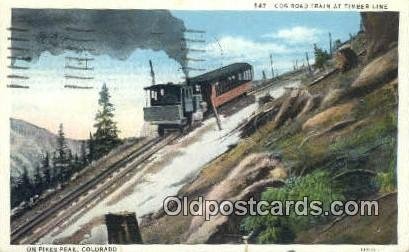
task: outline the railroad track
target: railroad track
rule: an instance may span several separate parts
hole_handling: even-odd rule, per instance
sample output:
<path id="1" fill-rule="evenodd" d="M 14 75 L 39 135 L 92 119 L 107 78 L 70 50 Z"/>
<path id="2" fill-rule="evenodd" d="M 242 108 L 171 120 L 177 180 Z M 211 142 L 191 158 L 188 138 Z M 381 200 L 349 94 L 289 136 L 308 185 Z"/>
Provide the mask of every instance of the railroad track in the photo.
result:
<path id="1" fill-rule="evenodd" d="M 161 138 L 157 138 L 150 141 L 141 147 L 120 160 L 116 162 L 96 176 L 87 183 L 84 183 L 74 191 L 63 198 L 58 200 L 54 203 L 35 216 L 28 222 L 16 228 L 11 231 L 11 244 L 32 244 L 59 225 L 65 221 L 65 219 L 71 217 L 75 212 L 80 210 L 101 195 L 101 193 L 109 189 L 118 180 L 124 177 L 130 171 L 145 161 L 155 153 L 168 144 L 177 138 L 181 134 L 173 133 Z M 84 197 L 79 198 L 93 189 L 95 190 Z M 58 218 L 53 218 L 52 221 L 47 222 L 49 219 L 58 214 Z M 63 215 L 58 213 L 64 209 Z M 132 162 L 132 165 L 126 165 Z"/>

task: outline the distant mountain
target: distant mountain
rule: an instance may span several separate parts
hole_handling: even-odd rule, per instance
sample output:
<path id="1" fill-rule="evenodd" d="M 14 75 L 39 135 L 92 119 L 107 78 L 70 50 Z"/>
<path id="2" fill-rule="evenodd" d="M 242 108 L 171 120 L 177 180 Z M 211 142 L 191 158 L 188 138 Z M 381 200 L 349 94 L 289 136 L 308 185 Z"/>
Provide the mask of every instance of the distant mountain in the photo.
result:
<path id="1" fill-rule="evenodd" d="M 30 123 L 23 120 L 10 118 L 10 170 L 11 176 L 15 177 L 22 173 L 22 167 L 26 166 L 30 175 L 32 175 L 37 165 L 39 165 L 41 160 L 40 156 L 46 152 L 52 153 L 56 148 L 56 143 L 57 135 L 45 129 Z M 80 154 L 81 140 L 67 139 L 67 144 L 74 154 Z"/>

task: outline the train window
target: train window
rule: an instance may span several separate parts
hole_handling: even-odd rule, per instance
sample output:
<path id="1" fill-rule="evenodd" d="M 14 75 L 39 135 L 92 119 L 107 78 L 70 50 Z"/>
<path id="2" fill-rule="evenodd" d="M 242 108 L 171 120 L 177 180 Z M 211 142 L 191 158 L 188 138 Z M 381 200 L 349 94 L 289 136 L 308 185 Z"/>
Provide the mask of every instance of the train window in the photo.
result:
<path id="1" fill-rule="evenodd" d="M 156 101 L 158 100 L 157 93 L 157 92 L 152 90 L 151 93 L 151 98 Z"/>
<path id="2" fill-rule="evenodd" d="M 250 80 L 251 79 L 251 75 L 249 70 L 246 70 L 245 72 L 246 76 L 245 80 Z"/>
<path id="3" fill-rule="evenodd" d="M 199 85 L 195 85 L 196 91 L 196 92 L 200 92 L 200 86 Z"/>
<path id="4" fill-rule="evenodd" d="M 161 96 L 165 96 L 163 95 L 165 94 L 164 89 L 160 89 L 160 92 Z"/>

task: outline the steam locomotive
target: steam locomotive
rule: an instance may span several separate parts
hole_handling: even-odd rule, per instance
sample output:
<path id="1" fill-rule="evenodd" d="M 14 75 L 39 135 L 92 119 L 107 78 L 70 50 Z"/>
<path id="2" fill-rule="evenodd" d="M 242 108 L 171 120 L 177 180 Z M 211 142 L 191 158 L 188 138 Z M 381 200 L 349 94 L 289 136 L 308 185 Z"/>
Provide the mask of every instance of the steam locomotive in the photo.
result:
<path id="1" fill-rule="evenodd" d="M 143 88 L 146 92 L 146 105 L 144 108 L 144 120 L 158 126 L 158 132 L 161 136 L 165 134 L 165 131 L 174 130 L 182 130 L 189 126 L 200 123 L 205 115 L 236 98 L 245 94 L 250 90 L 253 77 L 253 69 L 251 65 L 247 63 L 235 63 L 189 79 L 184 84 L 175 84 L 171 83 L 165 84 L 156 84 Z"/>

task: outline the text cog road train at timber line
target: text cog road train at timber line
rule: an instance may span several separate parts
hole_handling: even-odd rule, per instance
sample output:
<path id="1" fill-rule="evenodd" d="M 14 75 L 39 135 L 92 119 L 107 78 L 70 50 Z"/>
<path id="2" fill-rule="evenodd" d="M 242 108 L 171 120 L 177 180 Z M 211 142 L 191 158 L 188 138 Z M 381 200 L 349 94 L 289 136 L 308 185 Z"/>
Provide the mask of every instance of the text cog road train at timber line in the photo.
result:
<path id="1" fill-rule="evenodd" d="M 253 78 L 253 69 L 251 65 L 247 63 L 234 63 L 192 78 L 188 78 L 186 82 L 179 84 L 170 83 L 166 84 L 156 84 L 143 88 L 147 91 L 146 100 L 146 107 L 144 107 L 144 119 L 145 121 L 158 126 L 158 132 L 160 136 L 164 135 L 166 131 L 178 130 L 182 130 L 198 123 L 203 120 L 203 116 L 207 114 L 213 109 L 215 109 L 232 100 L 247 93 L 251 88 L 251 82 Z"/>

